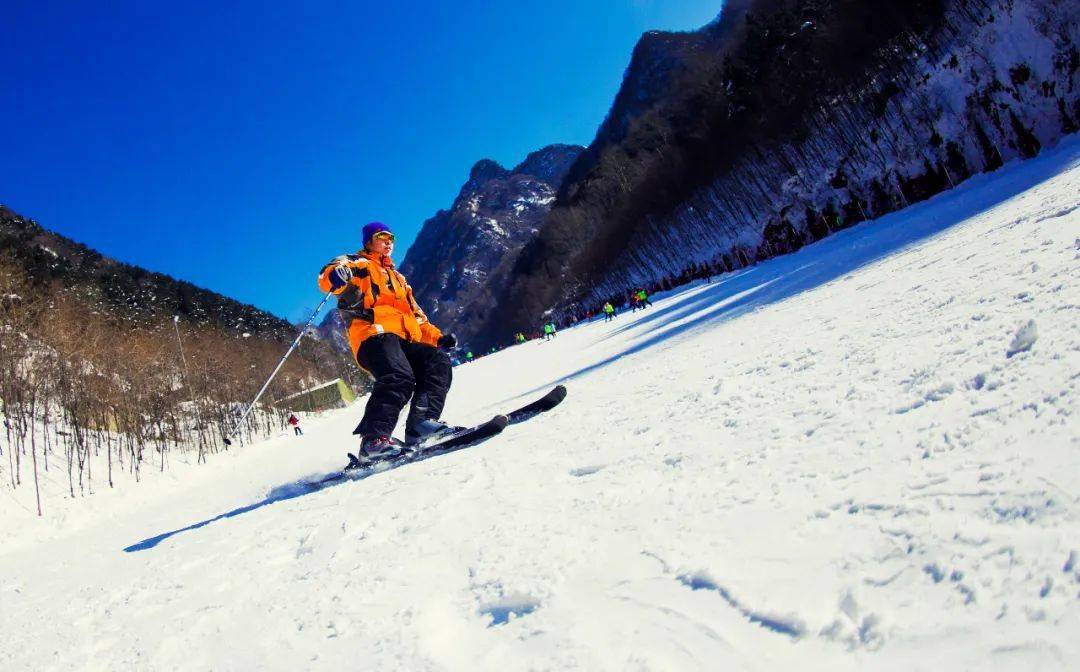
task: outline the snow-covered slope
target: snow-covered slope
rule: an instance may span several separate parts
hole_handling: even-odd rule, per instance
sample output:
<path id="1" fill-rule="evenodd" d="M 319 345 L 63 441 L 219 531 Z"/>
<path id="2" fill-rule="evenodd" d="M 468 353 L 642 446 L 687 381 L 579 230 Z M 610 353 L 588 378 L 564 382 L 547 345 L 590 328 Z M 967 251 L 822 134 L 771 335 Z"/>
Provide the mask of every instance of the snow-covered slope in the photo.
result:
<path id="1" fill-rule="evenodd" d="M 571 393 L 565 405 L 476 448 L 310 493 L 293 482 L 340 465 L 359 406 L 308 424 L 304 438 L 283 437 L 229 454 L 230 468 L 190 469 L 186 481 L 98 495 L 39 520 L 8 506 L 0 526 L 0 669 L 364 669 L 368 670 L 1065 669 L 1080 666 L 1080 436 L 1075 422 L 1080 365 L 1080 144 L 1075 138 L 1025 164 L 1010 165 L 915 207 L 831 236 L 794 254 L 663 297 L 649 310 L 567 330 L 551 342 L 526 344 L 457 369 L 447 417 L 475 421 L 564 380 Z"/>

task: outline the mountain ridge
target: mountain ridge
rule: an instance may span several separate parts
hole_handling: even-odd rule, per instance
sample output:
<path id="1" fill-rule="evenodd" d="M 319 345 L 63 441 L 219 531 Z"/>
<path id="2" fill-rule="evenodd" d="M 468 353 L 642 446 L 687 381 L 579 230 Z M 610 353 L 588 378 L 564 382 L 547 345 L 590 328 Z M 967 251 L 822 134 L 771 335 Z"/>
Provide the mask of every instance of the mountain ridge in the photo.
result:
<path id="1" fill-rule="evenodd" d="M 493 300 L 489 279 L 511 265 L 522 245 L 536 235 L 540 223 L 554 201 L 556 191 L 570 165 L 584 148 L 575 145 L 552 144 L 530 153 L 510 170 L 490 159 L 481 159 L 475 163 L 449 209 L 440 210 L 425 222 L 400 267 L 412 286 L 417 300 L 433 322 L 443 330 L 458 333 L 467 340 L 486 317 Z"/>
<path id="2" fill-rule="evenodd" d="M 276 340 L 285 338 L 296 329 L 290 322 L 265 310 L 183 280 L 109 257 L 87 245 L 45 228 L 34 220 L 23 216 L 6 206 L 0 205 L 0 248 L 36 282 L 60 284 L 77 292 L 92 290 L 106 305 L 141 316 L 179 315 L 183 321 L 205 326 L 215 324 L 236 332 L 270 336 Z"/>

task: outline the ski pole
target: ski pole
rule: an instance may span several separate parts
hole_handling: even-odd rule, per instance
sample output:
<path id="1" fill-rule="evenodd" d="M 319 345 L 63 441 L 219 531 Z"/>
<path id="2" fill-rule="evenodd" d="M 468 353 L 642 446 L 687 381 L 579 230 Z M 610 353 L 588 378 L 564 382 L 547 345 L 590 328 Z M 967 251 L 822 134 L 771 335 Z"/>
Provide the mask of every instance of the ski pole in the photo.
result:
<path id="1" fill-rule="evenodd" d="M 267 388 L 283 365 L 291 353 L 297 346 L 310 327 L 325 304 L 332 297 L 333 291 L 327 293 L 323 300 L 322 300 L 289 348 L 283 356 L 269 377 L 245 411 L 237 422 L 232 432 L 224 437 L 225 445 L 231 445 L 228 436 L 234 436 L 238 434 L 243 423 Z"/>

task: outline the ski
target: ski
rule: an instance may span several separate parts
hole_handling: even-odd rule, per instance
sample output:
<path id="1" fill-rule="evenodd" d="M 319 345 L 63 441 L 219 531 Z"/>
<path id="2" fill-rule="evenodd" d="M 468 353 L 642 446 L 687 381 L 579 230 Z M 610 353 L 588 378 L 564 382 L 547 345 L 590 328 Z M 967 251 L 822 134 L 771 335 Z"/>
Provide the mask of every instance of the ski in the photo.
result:
<path id="1" fill-rule="evenodd" d="M 421 458 L 436 454 L 441 454 L 462 448 L 471 446 L 497 435 L 503 431 L 509 423 L 508 417 L 504 415 L 498 415 L 483 424 L 461 430 L 430 444 L 423 445 L 410 455 Z M 414 461 L 418 458 L 409 459 L 410 453 L 402 456 L 407 461 Z"/>
<path id="2" fill-rule="evenodd" d="M 495 436 L 502 432 L 510 422 L 505 415 L 498 415 L 484 423 L 458 431 L 433 443 L 405 451 L 397 456 L 371 461 L 352 453 L 348 453 L 349 463 L 340 471 L 325 477 L 318 483 L 326 483 L 360 474 L 391 469 L 472 446 Z"/>
<path id="3" fill-rule="evenodd" d="M 541 398 L 524 406 L 509 412 L 507 416 L 510 424 L 517 424 L 530 419 L 541 413 L 547 412 L 560 404 L 565 398 L 567 394 L 567 390 L 565 386 L 560 384 L 556 386 Z"/>
<path id="4" fill-rule="evenodd" d="M 369 460 L 352 453 L 348 453 L 349 462 L 341 471 L 330 474 L 317 482 L 323 484 L 360 474 L 387 470 L 475 445 L 495 436 L 502 432 L 508 425 L 521 423 L 558 406 L 566 397 L 567 391 L 564 385 L 557 385 L 542 397 L 504 415 L 498 415 L 484 423 L 455 432 L 429 444 L 422 444 L 395 456 L 376 460 Z"/>

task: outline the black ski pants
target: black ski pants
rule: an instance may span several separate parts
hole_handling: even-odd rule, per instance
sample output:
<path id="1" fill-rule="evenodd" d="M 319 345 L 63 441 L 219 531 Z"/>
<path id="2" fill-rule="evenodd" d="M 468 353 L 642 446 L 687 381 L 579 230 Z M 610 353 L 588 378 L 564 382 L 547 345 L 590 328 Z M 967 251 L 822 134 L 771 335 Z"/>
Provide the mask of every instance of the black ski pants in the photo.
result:
<path id="1" fill-rule="evenodd" d="M 411 398 L 412 402 L 407 420 L 406 430 L 427 419 L 439 420 L 452 379 L 452 369 L 449 355 L 433 346 L 408 341 L 393 334 L 380 334 L 362 341 L 357 354 L 357 362 L 374 376 L 375 382 L 363 418 L 353 433 L 363 435 L 391 435 L 397 423 L 401 411 Z"/>

